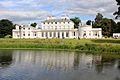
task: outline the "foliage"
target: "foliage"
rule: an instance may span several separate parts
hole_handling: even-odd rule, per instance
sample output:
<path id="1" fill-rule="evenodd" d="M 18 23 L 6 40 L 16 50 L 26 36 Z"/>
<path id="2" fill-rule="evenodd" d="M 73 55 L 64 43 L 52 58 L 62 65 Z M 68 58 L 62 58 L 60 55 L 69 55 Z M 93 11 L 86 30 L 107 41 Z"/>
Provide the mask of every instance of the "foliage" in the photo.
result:
<path id="1" fill-rule="evenodd" d="M 103 14 L 98 13 L 96 16 L 95 21 L 93 24 L 93 27 L 98 28 L 102 28 L 102 32 L 103 36 L 107 36 L 108 37 L 112 36 L 113 32 L 114 33 L 120 32 L 119 25 L 120 27 L 119 21 L 117 25 L 116 23 L 114 20 L 107 18 L 105 18 L 101 15 Z"/>
<path id="2" fill-rule="evenodd" d="M 12 35 L 12 30 L 14 27 L 12 21 L 10 21 L 6 19 L 2 19 L 1 21 L 0 19 L 0 38 L 2 38 L 6 36 L 7 35 Z"/>
<path id="3" fill-rule="evenodd" d="M 12 38 L 12 36 L 11 35 L 7 35 L 3 38 Z"/>
<path id="4" fill-rule="evenodd" d="M 116 0 L 118 6 L 118 10 L 112 14 L 116 16 L 115 19 L 118 19 L 120 16 L 120 0 Z"/>
<path id="5" fill-rule="evenodd" d="M 87 25 L 91 25 L 92 21 L 90 20 L 89 19 L 86 23 Z"/>
<path id="6" fill-rule="evenodd" d="M 81 20 L 77 17 L 69 19 L 74 22 L 74 28 L 78 28 L 78 27 L 81 22 Z"/>
<path id="7" fill-rule="evenodd" d="M 98 13 L 96 16 L 95 21 L 93 27 L 97 28 L 101 28 L 101 23 L 103 18 L 102 14 Z"/>
<path id="8" fill-rule="evenodd" d="M 37 25 L 37 23 L 32 23 L 31 25 L 32 27 L 36 27 Z"/>

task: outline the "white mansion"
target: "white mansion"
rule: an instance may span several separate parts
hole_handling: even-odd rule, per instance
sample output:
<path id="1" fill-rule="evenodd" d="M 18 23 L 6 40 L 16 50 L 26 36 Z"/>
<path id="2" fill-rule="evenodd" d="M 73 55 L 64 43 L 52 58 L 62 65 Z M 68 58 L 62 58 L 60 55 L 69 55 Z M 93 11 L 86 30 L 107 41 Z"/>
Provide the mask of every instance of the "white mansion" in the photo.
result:
<path id="1" fill-rule="evenodd" d="M 54 17 L 48 17 L 47 19 L 48 20 L 42 21 L 40 26 L 37 27 L 39 28 L 35 28 L 29 25 L 16 25 L 15 29 L 13 29 L 13 38 L 102 38 L 102 29 L 100 28 L 92 28 L 92 26 L 91 25 L 79 26 L 78 30 L 77 28 L 74 28 L 74 23 L 67 17 L 62 17 L 58 18 Z"/>

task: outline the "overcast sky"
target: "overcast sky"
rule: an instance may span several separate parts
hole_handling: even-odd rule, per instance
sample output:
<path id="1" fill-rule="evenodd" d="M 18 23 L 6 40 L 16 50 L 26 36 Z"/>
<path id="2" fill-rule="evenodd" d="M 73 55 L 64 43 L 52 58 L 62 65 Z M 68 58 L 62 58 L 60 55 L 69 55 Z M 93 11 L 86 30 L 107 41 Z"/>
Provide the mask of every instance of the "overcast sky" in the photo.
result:
<path id="1" fill-rule="evenodd" d="M 48 16 L 51 15 L 55 16 L 68 15 L 70 17 L 80 17 L 81 20 L 89 20 L 89 19 L 93 20 L 98 12 L 103 14 L 104 17 L 112 18 L 112 19 L 114 18 L 113 14 L 117 9 L 116 1 L 114 0 L 0 0 L 0 19 L 6 18 L 11 20 L 15 23 L 23 23 L 38 22 L 44 19 Z"/>

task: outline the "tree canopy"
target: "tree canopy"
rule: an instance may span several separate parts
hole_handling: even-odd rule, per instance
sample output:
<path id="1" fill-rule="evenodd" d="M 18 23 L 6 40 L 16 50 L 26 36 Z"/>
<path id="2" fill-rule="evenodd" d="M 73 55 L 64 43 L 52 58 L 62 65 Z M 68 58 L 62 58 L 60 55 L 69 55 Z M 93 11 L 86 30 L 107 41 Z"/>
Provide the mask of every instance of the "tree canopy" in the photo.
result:
<path id="1" fill-rule="evenodd" d="M 116 16 L 115 18 L 118 19 L 120 16 L 120 0 L 116 0 L 118 6 L 118 10 L 112 14 Z"/>
<path id="2" fill-rule="evenodd" d="M 98 13 L 96 16 L 95 21 L 93 24 L 93 27 L 98 28 L 102 28 L 102 32 L 103 36 L 108 36 L 108 37 L 112 36 L 113 32 L 114 33 L 120 32 L 119 28 L 120 24 L 120 23 L 115 24 L 117 23 L 113 20 L 108 18 L 104 18 L 102 14 Z"/>
<path id="3" fill-rule="evenodd" d="M 36 27 L 37 25 L 37 23 L 32 23 L 31 25 L 32 27 Z"/>
<path id="4" fill-rule="evenodd" d="M 89 19 L 86 23 L 87 25 L 91 25 L 92 21 L 90 20 Z"/>
<path id="5" fill-rule="evenodd" d="M 74 22 L 74 28 L 78 28 L 78 27 L 81 22 L 81 20 L 77 17 L 69 19 Z"/>
<path id="6" fill-rule="evenodd" d="M 0 38 L 2 38 L 6 36 L 7 35 L 12 35 L 12 30 L 14 27 L 13 23 L 11 23 L 13 22 L 8 20 L 8 19 L 4 19 L 0 20 Z"/>

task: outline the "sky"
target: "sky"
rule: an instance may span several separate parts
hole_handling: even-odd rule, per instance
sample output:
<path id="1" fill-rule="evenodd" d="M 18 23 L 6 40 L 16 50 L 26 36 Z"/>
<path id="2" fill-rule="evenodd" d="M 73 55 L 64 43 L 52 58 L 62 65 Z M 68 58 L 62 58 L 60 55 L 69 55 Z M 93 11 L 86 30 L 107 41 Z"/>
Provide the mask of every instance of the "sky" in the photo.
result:
<path id="1" fill-rule="evenodd" d="M 36 22 L 38 23 L 43 20 L 49 16 L 59 16 L 66 15 L 70 17 L 70 18 L 74 17 L 78 17 L 82 20 L 94 20 L 95 17 L 97 13 L 99 13 L 103 14 L 104 17 L 106 17 L 114 19 L 113 13 L 117 10 L 117 4 L 115 0 L 0 0 L 0 19 L 8 19 L 14 22 L 15 23 L 29 23 Z"/>

